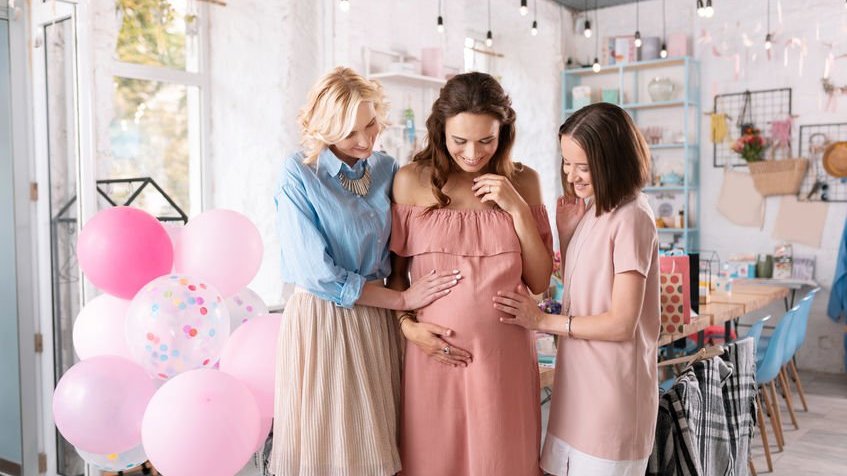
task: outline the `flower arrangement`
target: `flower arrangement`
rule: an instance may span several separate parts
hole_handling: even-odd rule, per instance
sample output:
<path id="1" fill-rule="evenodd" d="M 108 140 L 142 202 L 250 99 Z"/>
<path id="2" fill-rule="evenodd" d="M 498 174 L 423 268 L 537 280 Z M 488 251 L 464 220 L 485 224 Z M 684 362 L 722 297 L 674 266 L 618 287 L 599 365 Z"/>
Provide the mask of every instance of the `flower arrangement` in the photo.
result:
<path id="1" fill-rule="evenodd" d="M 732 144 L 731 149 L 742 157 L 747 162 L 755 162 L 763 160 L 762 156 L 767 144 L 765 140 L 761 135 L 760 130 L 753 127 L 747 127 L 742 131 L 742 135 Z"/>

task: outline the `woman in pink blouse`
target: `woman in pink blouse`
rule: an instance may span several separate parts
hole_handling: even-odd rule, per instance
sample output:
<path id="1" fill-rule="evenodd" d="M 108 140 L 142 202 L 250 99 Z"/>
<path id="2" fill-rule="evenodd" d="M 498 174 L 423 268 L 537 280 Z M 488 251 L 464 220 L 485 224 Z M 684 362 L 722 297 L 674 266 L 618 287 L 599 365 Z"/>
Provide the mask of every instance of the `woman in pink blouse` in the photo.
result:
<path id="1" fill-rule="evenodd" d="M 649 153 L 646 142 L 626 112 L 616 106 L 602 102 L 577 111 L 560 127 L 559 134 L 563 161 L 562 176 L 565 195 L 557 201 L 557 225 L 564 262 L 566 288 L 562 315 L 543 314 L 523 288 L 502 291 L 494 299 L 494 308 L 511 316 L 500 319 L 505 323 L 559 335 L 555 381 L 548 430 L 541 457 L 542 469 L 557 476 L 643 475 L 653 443 L 658 406 L 657 343 L 660 326 L 658 243 L 654 217 L 646 197 L 640 191 L 649 177 Z"/>

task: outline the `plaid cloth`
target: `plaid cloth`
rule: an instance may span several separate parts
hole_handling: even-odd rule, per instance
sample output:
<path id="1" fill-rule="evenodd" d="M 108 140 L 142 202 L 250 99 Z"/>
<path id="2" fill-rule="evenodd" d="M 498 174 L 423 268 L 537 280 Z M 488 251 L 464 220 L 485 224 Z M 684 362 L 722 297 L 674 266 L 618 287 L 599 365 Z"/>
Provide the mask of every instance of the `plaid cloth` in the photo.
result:
<path id="1" fill-rule="evenodd" d="M 711 476 L 719 476 L 734 475 L 735 461 L 731 448 L 730 439 L 724 402 L 724 387 L 733 371 L 719 356 L 696 362 L 692 368 L 700 386 L 701 396 L 699 412 L 693 412 L 694 418 L 690 421 L 699 449 L 700 460 L 704 475 Z"/>
<path id="2" fill-rule="evenodd" d="M 653 449 L 648 459 L 647 476 L 699 476 L 703 474 L 700 463 L 698 449 L 693 429 L 688 425 L 691 420 L 692 403 L 700 401 L 700 389 L 696 378 L 692 372 L 688 372 L 678 378 L 671 389 L 660 396 L 655 442 Z"/>
<path id="3" fill-rule="evenodd" d="M 745 338 L 734 343 L 727 345 L 721 358 L 734 370 L 723 387 L 723 397 L 728 429 L 730 440 L 730 450 L 735 461 L 735 476 L 748 476 L 748 470 L 747 464 L 750 454 L 750 441 L 755 430 L 756 400 L 757 387 L 755 377 L 756 358 L 755 353 L 755 341 L 751 338 Z"/>
<path id="4" fill-rule="evenodd" d="M 719 356 L 708 360 L 698 361 L 684 370 L 670 390 L 661 395 L 654 448 L 648 460 L 647 475 L 682 476 L 734 476 L 736 463 L 735 452 L 739 444 L 733 446 L 727 418 L 725 387 L 734 371 Z M 739 434 L 734 430 L 733 435 Z"/>

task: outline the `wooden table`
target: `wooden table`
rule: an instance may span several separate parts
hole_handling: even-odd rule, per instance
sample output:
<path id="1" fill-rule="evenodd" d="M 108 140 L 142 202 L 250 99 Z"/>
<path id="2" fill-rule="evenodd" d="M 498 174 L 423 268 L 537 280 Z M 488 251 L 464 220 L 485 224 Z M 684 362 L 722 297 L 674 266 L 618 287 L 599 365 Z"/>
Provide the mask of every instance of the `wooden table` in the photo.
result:
<path id="1" fill-rule="evenodd" d="M 788 298 L 790 291 L 788 287 L 747 285 L 740 284 L 734 285 L 730 293 L 716 292 L 710 293 L 710 303 L 700 305 L 700 312 L 697 318 L 692 317 L 691 323 L 684 326 L 683 332 L 678 334 L 661 334 L 659 341 L 659 347 L 701 331 L 710 326 L 724 324 L 728 335 L 731 323 L 746 314 L 766 307 L 775 302 L 784 301 Z"/>
<path id="2" fill-rule="evenodd" d="M 784 301 L 786 302 L 792 289 L 788 287 L 758 284 L 749 284 L 744 281 L 733 283 L 732 293 L 714 292 L 710 294 L 710 303 L 700 305 L 699 315 L 693 316 L 690 324 L 684 326 L 683 332 L 678 334 L 661 334 L 657 345 L 663 346 L 700 332 L 711 326 L 724 324 L 728 334 L 732 322 L 746 314 L 766 307 L 775 302 Z M 548 367 L 539 367 L 541 388 L 552 388 L 555 369 Z"/>

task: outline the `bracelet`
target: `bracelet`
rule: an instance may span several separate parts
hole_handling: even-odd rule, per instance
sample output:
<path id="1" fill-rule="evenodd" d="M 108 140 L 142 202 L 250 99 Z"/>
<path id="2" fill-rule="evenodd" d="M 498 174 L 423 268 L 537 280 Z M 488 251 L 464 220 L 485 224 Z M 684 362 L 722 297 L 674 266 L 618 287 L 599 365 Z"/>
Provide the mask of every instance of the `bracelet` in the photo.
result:
<path id="1" fill-rule="evenodd" d="M 569 315 L 567 316 L 568 320 L 567 333 L 569 338 L 573 338 L 572 327 L 572 321 L 574 317 L 573 315 Z"/>
<path id="2" fill-rule="evenodd" d="M 398 327 L 402 328 L 402 324 L 407 320 L 411 320 L 417 322 L 416 318 L 414 314 L 409 312 L 404 312 L 399 316 L 398 321 Z"/>

